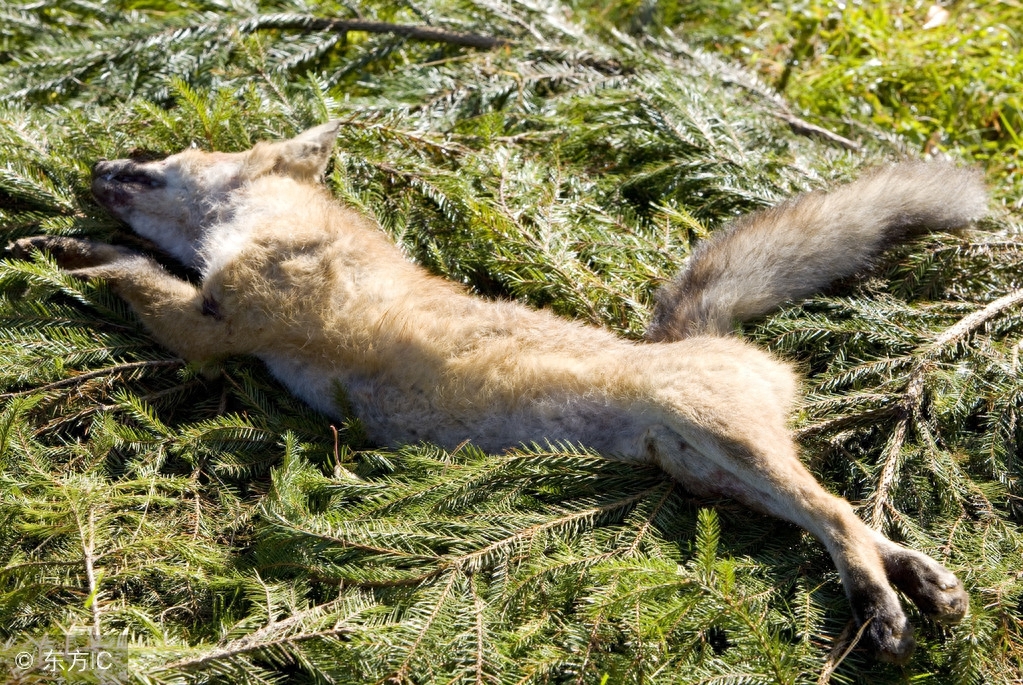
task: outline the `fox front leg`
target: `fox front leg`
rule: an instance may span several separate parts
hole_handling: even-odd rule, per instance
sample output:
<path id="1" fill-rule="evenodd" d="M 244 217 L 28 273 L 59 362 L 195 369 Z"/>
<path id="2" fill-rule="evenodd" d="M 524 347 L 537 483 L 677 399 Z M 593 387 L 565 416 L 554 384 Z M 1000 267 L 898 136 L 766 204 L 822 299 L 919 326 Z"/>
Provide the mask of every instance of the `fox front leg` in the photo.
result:
<path id="1" fill-rule="evenodd" d="M 170 274 L 151 258 L 123 247 L 68 237 L 40 236 L 18 240 L 10 246 L 11 255 L 23 259 L 38 251 L 47 253 L 64 269 L 76 277 L 105 279 L 115 293 L 127 301 L 157 341 L 189 362 L 203 363 L 244 351 L 240 349 L 230 321 L 198 287 Z"/>

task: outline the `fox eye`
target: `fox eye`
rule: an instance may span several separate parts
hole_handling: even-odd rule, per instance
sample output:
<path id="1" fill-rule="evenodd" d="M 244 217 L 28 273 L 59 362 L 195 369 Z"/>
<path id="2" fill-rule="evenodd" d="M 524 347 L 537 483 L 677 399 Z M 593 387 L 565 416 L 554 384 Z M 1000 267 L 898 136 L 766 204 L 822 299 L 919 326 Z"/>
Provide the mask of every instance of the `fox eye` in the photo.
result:
<path id="1" fill-rule="evenodd" d="M 143 148 L 135 148 L 128 153 L 128 158 L 137 163 L 143 163 L 162 159 L 168 156 L 167 153 Z"/>

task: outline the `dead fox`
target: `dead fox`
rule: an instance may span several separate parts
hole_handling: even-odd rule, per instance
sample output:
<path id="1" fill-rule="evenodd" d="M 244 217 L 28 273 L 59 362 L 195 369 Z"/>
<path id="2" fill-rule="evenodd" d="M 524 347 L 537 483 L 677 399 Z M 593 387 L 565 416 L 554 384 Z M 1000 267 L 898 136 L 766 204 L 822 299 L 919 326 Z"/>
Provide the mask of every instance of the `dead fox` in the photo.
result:
<path id="1" fill-rule="evenodd" d="M 44 250 L 74 275 L 104 278 L 130 304 L 157 340 L 192 363 L 243 353 L 258 356 L 290 391 L 327 415 L 340 417 L 349 406 L 375 442 L 390 445 L 429 441 L 452 449 L 467 440 L 491 452 L 544 441 L 583 444 L 615 459 L 656 464 L 695 493 L 729 497 L 805 528 L 826 546 L 837 566 L 857 620 L 881 657 L 903 662 L 914 648 L 913 632 L 892 586 L 904 591 L 927 615 L 953 623 L 967 612 L 968 596 L 954 574 L 922 553 L 906 549 L 863 524 L 848 502 L 825 491 L 801 463 L 786 424 L 799 384 L 791 366 L 729 335 L 735 325 L 862 269 L 885 247 L 913 233 L 959 227 L 984 214 L 987 194 L 978 173 L 939 163 L 907 163 L 885 168 L 826 194 L 811 193 L 743 218 L 698 248 L 680 275 L 660 292 L 646 342 L 636 342 L 514 302 L 484 300 L 406 260 L 384 233 L 363 215 L 338 205 L 320 184 L 339 129 L 330 122 L 284 142 L 262 143 L 242 153 L 209 153 L 190 149 L 160 161 L 102 160 L 93 167 L 93 196 L 114 215 L 202 276 L 199 286 L 172 276 L 154 260 L 125 248 L 64 237 L 29 237 L 12 246 L 16 256 Z"/>

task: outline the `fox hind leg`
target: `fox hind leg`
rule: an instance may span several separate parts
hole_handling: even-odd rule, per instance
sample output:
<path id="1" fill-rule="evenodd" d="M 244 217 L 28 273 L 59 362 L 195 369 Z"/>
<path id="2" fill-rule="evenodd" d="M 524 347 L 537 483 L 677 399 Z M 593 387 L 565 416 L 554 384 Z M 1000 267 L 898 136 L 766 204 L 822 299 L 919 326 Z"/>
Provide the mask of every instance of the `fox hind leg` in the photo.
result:
<path id="1" fill-rule="evenodd" d="M 660 427 L 647 432 L 645 450 L 663 469 L 696 492 L 729 496 L 753 508 L 794 523 L 807 530 L 825 545 L 836 564 L 856 619 L 860 625 L 866 624 L 865 633 L 867 640 L 884 659 L 899 663 L 908 659 L 915 645 L 912 628 L 903 610 L 897 594 L 890 585 L 885 558 L 895 558 L 895 552 L 879 544 L 877 535 L 859 519 L 848 502 L 827 492 L 800 462 L 794 445 L 783 428 L 768 433 L 756 448 L 708 434 L 694 436 L 697 447 L 683 437 L 687 432 Z"/>

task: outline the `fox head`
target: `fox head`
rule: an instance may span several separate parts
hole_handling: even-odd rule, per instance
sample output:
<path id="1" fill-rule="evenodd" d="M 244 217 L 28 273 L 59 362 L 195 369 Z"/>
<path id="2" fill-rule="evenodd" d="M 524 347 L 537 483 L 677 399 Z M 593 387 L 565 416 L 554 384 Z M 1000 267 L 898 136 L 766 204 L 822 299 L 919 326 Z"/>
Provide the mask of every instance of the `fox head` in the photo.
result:
<path id="1" fill-rule="evenodd" d="M 338 131 L 337 121 L 312 128 L 290 140 L 259 143 L 248 151 L 237 153 L 208 152 L 192 149 L 155 161 L 141 161 L 130 159 L 97 161 L 92 170 L 92 192 L 97 201 L 113 215 L 126 223 L 138 234 L 150 240 L 187 265 L 195 266 L 199 248 L 210 226 L 226 218 L 223 213 L 230 211 L 230 196 L 232 192 L 265 175 L 287 176 L 304 183 L 315 183 L 323 173 L 329 160 Z"/>

